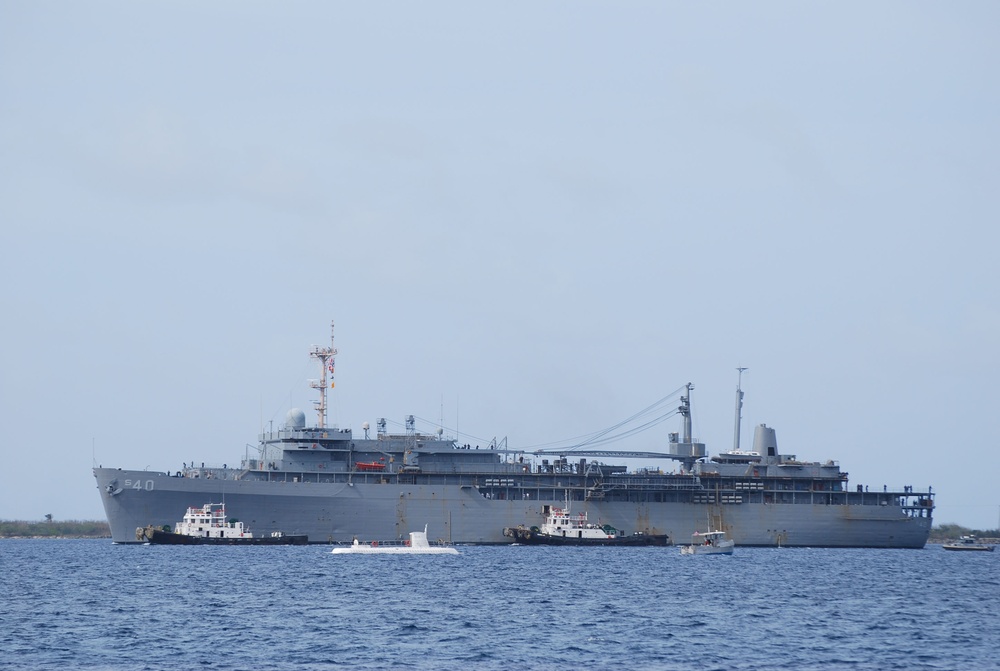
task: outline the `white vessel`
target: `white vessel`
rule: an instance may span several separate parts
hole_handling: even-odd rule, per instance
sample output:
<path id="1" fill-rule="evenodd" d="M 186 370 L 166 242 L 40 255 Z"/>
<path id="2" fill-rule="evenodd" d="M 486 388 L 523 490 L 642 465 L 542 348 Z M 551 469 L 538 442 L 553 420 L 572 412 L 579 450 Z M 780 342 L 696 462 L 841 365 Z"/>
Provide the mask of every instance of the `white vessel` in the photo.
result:
<path id="1" fill-rule="evenodd" d="M 994 546 L 978 542 L 974 535 L 961 536 L 959 540 L 954 542 L 942 545 L 945 550 L 958 551 L 986 551 L 990 552 L 994 551 Z"/>
<path id="2" fill-rule="evenodd" d="M 455 548 L 443 543 L 432 545 L 427 541 L 427 524 L 424 531 L 409 532 L 410 540 L 402 541 L 373 541 L 369 543 L 361 543 L 356 537 L 350 546 L 334 548 L 330 554 L 443 554 L 456 555 L 460 554 Z"/>
<path id="3" fill-rule="evenodd" d="M 726 538 L 725 532 L 721 531 L 711 531 L 703 533 L 695 532 L 693 535 L 693 541 L 691 545 L 681 547 L 681 554 L 686 555 L 719 554 L 732 555 L 735 544 L 733 540 Z"/>

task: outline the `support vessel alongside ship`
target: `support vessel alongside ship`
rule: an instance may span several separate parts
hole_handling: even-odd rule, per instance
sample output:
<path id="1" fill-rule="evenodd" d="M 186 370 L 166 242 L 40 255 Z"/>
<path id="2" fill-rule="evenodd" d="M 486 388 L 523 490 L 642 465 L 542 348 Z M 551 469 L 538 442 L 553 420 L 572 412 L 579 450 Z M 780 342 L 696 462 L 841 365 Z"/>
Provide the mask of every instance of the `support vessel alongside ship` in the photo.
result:
<path id="1" fill-rule="evenodd" d="M 188 508 L 182 520 L 171 529 L 168 524 L 160 528 L 150 525 L 136 528 L 136 540 L 153 544 L 180 545 L 305 545 L 308 541 L 307 535 L 287 535 L 280 531 L 274 531 L 265 536 L 255 536 L 243 523 L 235 519 L 227 519 L 225 504 L 208 503 L 203 506 L 193 506 Z"/>
<path id="2" fill-rule="evenodd" d="M 326 425 L 327 372 L 334 372 L 332 328 L 330 347 L 313 347 L 309 355 L 318 361 L 322 377 L 310 384 L 320 392 L 316 426 L 307 426 L 303 411 L 289 410 L 284 428 L 262 432 L 256 456 L 247 456 L 237 468 L 187 465 L 175 473 L 97 467 L 93 470 L 115 543 L 134 543 L 136 527 L 171 525 L 191 501 L 225 500 L 231 512 L 265 535 L 275 531 L 307 536 L 310 543 L 349 542 L 355 537 L 404 539 L 415 523 L 429 523 L 453 543 L 510 543 L 503 530 L 536 526 L 565 500 L 595 523 L 649 535 L 685 539 L 706 526 L 725 532 L 738 546 L 922 548 L 932 526 L 933 493 L 908 487 L 871 492 L 848 486 L 848 476 L 835 461 L 811 462 L 778 452 L 775 429 L 762 424 L 756 427 L 752 452 L 738 447 L 743 391 L 737 386 L 735 449 L 709 458 L 704 444 L 691 439 L 691 384 L 678 390 L 683 433 L 670 433 L 665 452 L 632 452 L 564 450 L 551 459 L 507 448 L 505 439 L 476 450 L 435 433 L 417 433 L 413 416 L 406 417 L 404 433 L 390 433 L 380 418 L 373 438 L 365 422 L 362 434 Z M 625 466 L 586 459 L 671 459 L 680 463 L 676 472 L 645 468 L 631 471 Z"/>
<path id="3" fill-rule="evenodd" d="M 573 546 L 664 546 L 669 545 L 669 538 L 664 534 L 627 533 L 608 524 L 598 525 L 588 521 L 587 512 L 572 514 L 568 508 L 549 506 L 545 520 L 541 527 L 534 526 L 527 528 L 523 526 L 505 528 L 503 533 L 515 543 L 529 545 Z"/>

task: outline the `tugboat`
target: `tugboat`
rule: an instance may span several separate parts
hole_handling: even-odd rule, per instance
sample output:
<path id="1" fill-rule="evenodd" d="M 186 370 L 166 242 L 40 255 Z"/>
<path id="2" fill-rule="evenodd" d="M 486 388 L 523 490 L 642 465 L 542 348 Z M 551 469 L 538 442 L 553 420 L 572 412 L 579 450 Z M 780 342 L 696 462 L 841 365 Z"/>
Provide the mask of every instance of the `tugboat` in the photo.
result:
<path id="1" fill-rule="evenodd" d="M 986 551 L 990 552 L 994 551 L 995 546 L 977 542 L 975 535 L 962 535 L 959 540 L 954 542 L 942 545 L 945 550 L 958 551 Z"/>
<path id="2" fill-rule="evenodd" d="M 189 507 L 182 521 L 177 523 L 173 532 L 167 527 L 158 529 L 150 525 L 136 529 L 136 539 L 151 544 L 191 545 L 305 545 L 308 540 L 308 535 L 287 535 L 281 532 L 274 532 L 268 536 L 255 537 L 242 522 L 235 520 L 227 521 L 224 504 L 209 503 L 199 507 Z"/>
<path id="3" fill-rule="evenodd" d="M 681 555 L 717 554 L 732 555 L 734 549 L 735 543 L 732 539 L 727 539 L 724 531 L 710 531 L 702 533 L 696 532 L 693 535 L 693 540 L 692 544 L 681 547 Z"/>
<path id="4" fill-rule="evenodd" d="M 422 531 L 409 532 L 409 540 L 403 541 L 375 541 L 362 543 L 355 537 L 349 546 L 333 548 L 331 554 L 439 554 L 459 555 L 458 550 L 451 546 L 442 542 L 432 546 L 427 538 L 427 524 Z"/>
<path id="5" fill-rule="evenodd" d="M 550 506 L 545 521 L 540 528 L 536 527 L 526 528 L 522 526 L 504 528 L 503 533 L 505 537 L 512 538 L 514 543 L 533 545 L 583 546 L 669 546 L 669 536 L 638 533 L 630 535 L 607 524 L 599 526 L 588 521 L 586 512 L 571 515 L 569 508 Z"/>

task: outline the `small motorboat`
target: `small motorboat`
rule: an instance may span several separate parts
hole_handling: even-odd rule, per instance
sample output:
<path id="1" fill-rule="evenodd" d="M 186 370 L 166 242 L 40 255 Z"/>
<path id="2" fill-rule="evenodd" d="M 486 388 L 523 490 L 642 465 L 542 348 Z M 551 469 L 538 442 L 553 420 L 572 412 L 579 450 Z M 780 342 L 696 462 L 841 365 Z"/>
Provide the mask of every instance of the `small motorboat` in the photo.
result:
<path id="1" fill-rule="evenodd" d="M 994 551 L 994 546 L 978 542 L 974 535 L 962 535 L 959 540 L 951 543 L 944 544 L 943 547 L 945 550 L 958 551 L 986 551 L 990 552 Z"/>
<path id="2" fill-rule="evenodd" d="M 681 551 L 681 555 L 696 555 L 709 554 L 732 555 L 734 550 L 735 544 L 733 540 L 726 538 L 726 533 L 722 531 L 710 531 L 705 533 L 697 532 L 693 533 L 693 542 L 689 545 L 682 546 Z"/>
<path id="3" fill-rule="evenodd" d="M 427 538 L 427 524 L 424 530 L 410 532 L 408 540 L 360 542 L 356 537 L 349 546 L 334 548 L 330 554 L 412 554 L 459 555 L 459 551 L 449 544 L 439 541 L 432 545 Z"/>

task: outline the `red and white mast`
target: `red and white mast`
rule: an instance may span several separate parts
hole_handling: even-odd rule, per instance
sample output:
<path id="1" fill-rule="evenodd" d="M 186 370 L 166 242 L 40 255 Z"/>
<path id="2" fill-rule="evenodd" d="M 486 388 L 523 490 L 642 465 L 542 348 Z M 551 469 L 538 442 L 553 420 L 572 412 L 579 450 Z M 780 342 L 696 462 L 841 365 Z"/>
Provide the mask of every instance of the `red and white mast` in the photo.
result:
<path id="1" fill-rule="evenodd" d="M 327 382 L 327 373 L 329 372 L 330 389 L 334 387 L 335 359 L 337 352 L 334 346 L 334 323 L 331 321 L 331 338 L 329 347 L 312 346 L 310 357 L 319 361 L 321 375 L 319 380 L 310 380 L 310 386 L 319 391 L 320 397 L 319 401 L 314 401 L 318 415 L 318 428 L 325 428 L 326 424 L 327 404 L 326 396 Z"/>

